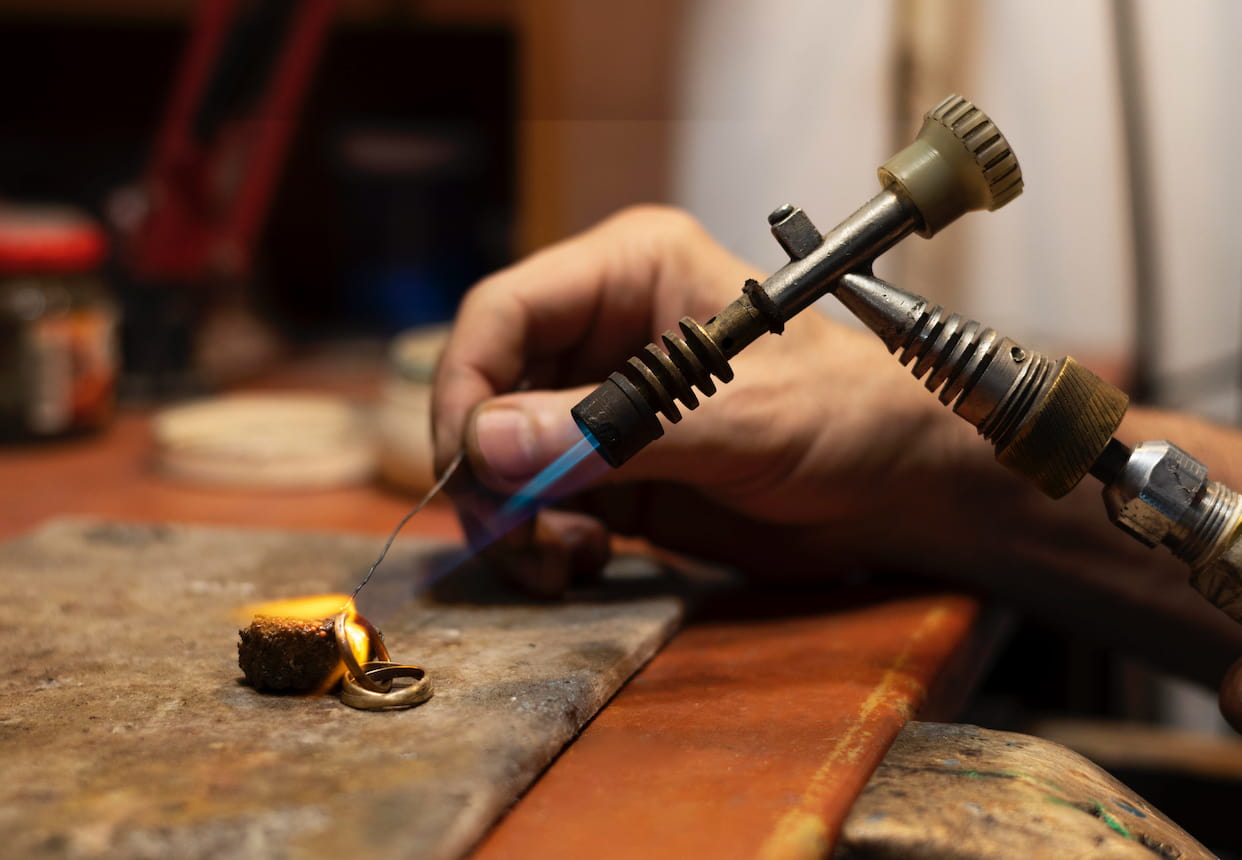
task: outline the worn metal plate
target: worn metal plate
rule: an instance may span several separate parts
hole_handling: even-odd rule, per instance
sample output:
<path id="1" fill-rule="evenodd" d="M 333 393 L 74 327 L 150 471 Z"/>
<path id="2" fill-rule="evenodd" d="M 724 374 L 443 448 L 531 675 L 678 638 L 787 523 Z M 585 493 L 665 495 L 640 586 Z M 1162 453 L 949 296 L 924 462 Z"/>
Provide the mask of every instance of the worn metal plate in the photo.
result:
<path id="1" fill-rule="evenodd" d="M 645 586 L 643 576 L 563 604 L 530 604 L 471 567 L 456 567 L 429 592 L 417 596 L 412 585 L 449 564 L 453 549 L 442 544 L 400 542 L 360 601 L 361 611 L 382 628 L 394 659 L 422 664 L 434 678 L 437 695 L 419 709 L 365 713 L 345 707 L 333 697 L 262 696 L 238 682 L 235 608 L 248 602 L 349 589 L 378 548 L 374 538 L 62 520 L 0 547 L 0 648 L 6 670 L 0 678 L 0 840 L 6 856 L 151 857 L 289 856 L 452 857 L 465 852 L 623 682 L 660 647 L 680 619 L 680 601 Z"/>
<path id="2" fill-rule="evenodd" d="M 1169 819 L 1092 762 L 1058 744 L 1032 736 L 964 725 L 908 722 L 847 817 L 834 860 L 1006 860 L 1017 857 L 1039 860 L 1086 857 L 1116 860 L 1209 860 L 1214 856 Z"/>

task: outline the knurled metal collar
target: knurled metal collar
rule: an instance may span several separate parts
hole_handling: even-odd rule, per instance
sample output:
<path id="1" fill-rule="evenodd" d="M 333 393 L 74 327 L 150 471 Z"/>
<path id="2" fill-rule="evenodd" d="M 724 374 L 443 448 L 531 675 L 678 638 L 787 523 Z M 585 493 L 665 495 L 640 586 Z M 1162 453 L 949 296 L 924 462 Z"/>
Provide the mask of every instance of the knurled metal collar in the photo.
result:
<path id="1" fill-rule="evenodd" d="M 1023 189 L 1023 179 L 1018 161 L 1007 141 L 996 125 L 986 114 L 966 99 L 954 93 L 926 114 L 925 120 L 936 122 L 954 135 L 971 155 L 986 181 L 990 199 L 988 210 L 998 209 L 1020 195 Z"/>

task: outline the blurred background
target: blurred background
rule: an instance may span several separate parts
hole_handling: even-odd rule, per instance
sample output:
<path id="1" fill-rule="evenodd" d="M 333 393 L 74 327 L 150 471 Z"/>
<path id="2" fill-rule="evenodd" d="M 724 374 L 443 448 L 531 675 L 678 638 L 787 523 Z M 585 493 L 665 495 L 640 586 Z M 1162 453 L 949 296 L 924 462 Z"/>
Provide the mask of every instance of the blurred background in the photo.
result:
<path id="1" fill-rule="evenodd" d="M 798 0 L 635 0 L 622 14 L 584 0 L 338 0 L 296 95 L 280 107 L 291 126 L 284 149 L 258 184 L 271 185 L 245 252 L 254 262 L 235 268 L 263 318 L 294 339 L 392 331 L 450 317 L 460 292 L 479 275 L 635 202 L 665 201 L 688 208 L 731 248 L 766 269 L 782 261 L 762 219 L 778 202 L 791 201 L 831 224 L 874 191 L 874 166 L 908 139 L 925 109 L 949 91 L 962 91 L 990 111 L 1018 147 L 1028 186 L 1020 204 L 993 217 L 965 219 L 934 243 L 910 242 L 883 261 L 884 274 L 1050 351 L 1070 348 L 1131 378 L 1145 398 L 1232 419 L 1238 416 L 1242 262 L 1232 240 L 1242 174 L 1234 154 L 1242 137 L 1242 118 L 1231 102 L 1242 10 L 1230 2 L 983 2 L 979 0 L 891 0 L 863 3 Z M 8 81 L 0 146 L 0 200 L 73 203 L 113 232 L 111 263 L 127 268 L 115 231 L 133 228 L 186 49 L 196 6 L 188 0 L 5 0 L 0 5 L 0 60 Z M 265 69 L 282 46 L 276 38 L 216 46 L 219 64 L 248 49 L 229 86 L 191 120 L 206 126 L 273 122 L 253 114 Z M 222 1 L 223 7 L 271 7 L 281 27 L 296 4 Z"/>
<path id="2" fill-rule="evenodd" d="M 121 400 L 155 402 L 227 388 L 307 350 L 388 360 L 398 378 L 424 386 L 435 353 L 423 341 L 383 359 L 394 334 L 449 320 L 462 293 L 478 277 L 634 202 L 667 202 L 687 208 L 731 249 L 769 271 L 784 262 L 765 215 L 784 201 L 803 207 L 823 227 L 837 222 L 875 192 L 875 167 L 909 140 L 926 108 L 958 91 L 989 111 L 1015 147 L 1027 182 L 1023 197 L 994 216 L 966 218 L 929 243 L 911 239 L 882 261 L 877 273 L 1052 355 L 1070 351 L 1142 400 L 1236 423 L 1242 413 L 1242 259 L 1235 216 L 1242 208 L 1242 120 L 1234 88 L 1242 76 L 1242 5 L 1226 0 L 1009 0 L 632 0 L 622 7 L 588 0 L 205 0 L 0 0 L 0 67 L 4 91 L 0 152 L 0 413 L 26 436 L 106 422 L 106 405 L 76 413 L 46 402 L 30 407 L 32 381 L 17 371 L 22 342 L 48 352 L 60 337 L 97 356 L 96 389 L 115 371 Z M 1062 713 L 1153 721 L 1211 732 L 1219 729 L 1213 698 L 1055 632 L 1022 623 L 977 700 L 975 718 L 997 728 L 1028 726 L 1033 716 Z M 71 333 L 34 327 L 62 305 L 94 320 Z M 1178 791 L 1235 792 L 1238 779 L 1199 774 Z M 1159 806 L 1170 802 L 1132 773 L 1126 779 Z M 1194 833 L 1196 822 L 1165 808 Z"/>

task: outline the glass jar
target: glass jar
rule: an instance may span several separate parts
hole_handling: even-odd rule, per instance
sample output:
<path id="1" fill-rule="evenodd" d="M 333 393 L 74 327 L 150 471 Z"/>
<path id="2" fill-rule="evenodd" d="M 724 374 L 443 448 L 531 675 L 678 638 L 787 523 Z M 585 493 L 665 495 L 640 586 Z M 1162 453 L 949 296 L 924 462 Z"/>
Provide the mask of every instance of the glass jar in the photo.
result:
<path id="1" fill-rule="evenodd" d="M 0 204 L 0 437 L 11 439 L 49 437 L 101 427 L 112 416 L 118 374 L 116 305 L 98 271 L 107 250 L 102 228 L 85 214 L 67 207 Z"/>

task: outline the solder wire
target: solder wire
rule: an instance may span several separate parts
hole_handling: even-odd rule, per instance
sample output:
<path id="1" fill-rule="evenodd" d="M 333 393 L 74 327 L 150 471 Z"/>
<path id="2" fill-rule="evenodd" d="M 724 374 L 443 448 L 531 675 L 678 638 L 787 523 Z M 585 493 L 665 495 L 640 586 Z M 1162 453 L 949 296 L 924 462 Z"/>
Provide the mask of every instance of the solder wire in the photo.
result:
<path id="1" fill-rule="evenodd" d="M 590 433 L 583 428 L 584 438 L 547 466 L 508 499 L 482 524 L 485 535 L 477 537 L 471 544 L 471 552 L 478 553 L 519 524 L 535 515 L 540 508 L 584 485 L 608 468 L 602 457 L 596 456 L 592 467 L 579 473 L 578 467 L 597 453 L 598 443 Z M 401 529 L 441 491 L 464 461 L 464 451 L 459 451 L 430 491 L 402 519 L 390 535 L 381 551 L 362 580 L 354 590 L 345 608 L 349 607 L 383 561 Z"/>
<path id="2" fill-rule="evenodd" d="M 499 508 L 492 519 L 488 531 L 498 537 L 536 513 L 539 508 L 577 488 L 607 470 L 607 465 L 598 454 L 598 444 L 588 430 L 583 429 L 584 437 L 521 487 Z M 595 468 L 582 475 L 574 475 L 576 469 L 593 454 L 595 454 Z M 572 482 L 566 487 L 567 479 Z"/>
<path id="3" fill-rule="evenodd" d="M 464 458 L 464 451 L 459 451 L 437 481 L 422 499 L 403 517 L 389 536 L 378 556 L 372 564 L 364 577 L 351 594 L 348 605 L 353 603 L 359 593 L 369 582 L 378 567 L 383 561 L 399 533 L 412 517 L 418 513 L 442 490 L 452 476 L 460 466 Z"/>

